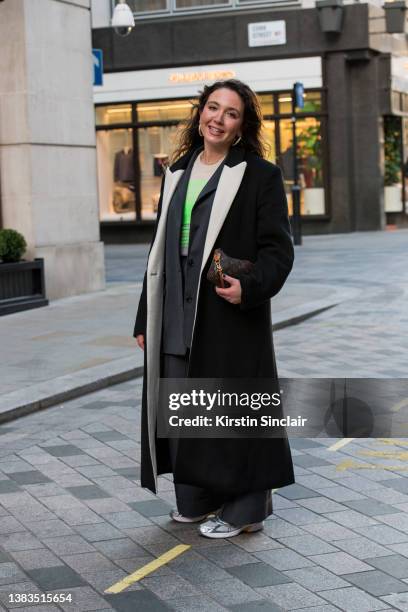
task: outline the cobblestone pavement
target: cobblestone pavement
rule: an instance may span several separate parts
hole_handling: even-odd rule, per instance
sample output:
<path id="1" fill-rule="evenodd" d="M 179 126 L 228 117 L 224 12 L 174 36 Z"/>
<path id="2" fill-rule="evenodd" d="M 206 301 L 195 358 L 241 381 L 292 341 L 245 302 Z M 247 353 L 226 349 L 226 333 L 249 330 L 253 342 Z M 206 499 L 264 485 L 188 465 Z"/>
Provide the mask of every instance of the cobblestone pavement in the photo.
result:
<path id="1" fill-rule="evenodd" d="M 274 514 L 265 523 L 265 531 L 228 540 L 210 541 L 197 535 L 196 526 L 173 524 L 167 514 L 175 499 L 170 474 L 160 478 L 160 489 L 157 497 L 139 486 L 139 428 L 141 380 L 122 384 L 20 419 L 0 429 L 0 608 L 51 612 L 55 610 L 116 610 L 120 611 L 201 610 L 211 612 L 225 609 L 245 612 L 287 610 L 310 612 L 393 610 L 408 610 L 408 510 L 407 442 L 403 440 L 356 440 L 337 451 L 329 450 L 335 439 L 292 440 L 297 483 L 274 493 Z M 191 544 L 191 549 L 118 594 L 104 594 L 105 589 L 180 543 Z M 31 606 L 19 603 L 10 604 L 10 594 L 71 593 L 73 602 Z"/>

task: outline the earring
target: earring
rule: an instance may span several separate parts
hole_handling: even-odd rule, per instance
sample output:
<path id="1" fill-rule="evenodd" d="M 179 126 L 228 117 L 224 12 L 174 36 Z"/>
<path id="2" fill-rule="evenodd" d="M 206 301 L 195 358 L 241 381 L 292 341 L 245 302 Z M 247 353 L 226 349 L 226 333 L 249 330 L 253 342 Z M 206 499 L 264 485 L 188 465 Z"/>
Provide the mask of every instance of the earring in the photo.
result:
<path id="1" fill-rule="evenodd" d="M 202 132 L 200 122 L 198 125 L 198 131 L 200 136 L 203 137 L 203 133 Z"/>
<path id="2" fill-rule="evenodd" d="M 239 136 L 237 140 L 232 144 L 232 146 L 236 146 L 242 139 L 242 136 Z"/>

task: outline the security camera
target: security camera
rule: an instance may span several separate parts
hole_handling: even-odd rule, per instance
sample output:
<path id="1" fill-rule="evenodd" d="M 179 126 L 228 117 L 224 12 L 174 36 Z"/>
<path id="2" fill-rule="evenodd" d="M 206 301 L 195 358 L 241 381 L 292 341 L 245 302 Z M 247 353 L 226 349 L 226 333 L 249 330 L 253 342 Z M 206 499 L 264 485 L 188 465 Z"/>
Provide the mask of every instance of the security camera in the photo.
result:
<path id="1" fill-rule="evenodd" d="M 124 37 L 130 34 L 135 25 L 133 14 L 131 10 L 127 4 L 125 0 L 119 0 L 119 3 L 115 7 L 112 18 L 111 24 L 115 31 L 119 36 Z"/>

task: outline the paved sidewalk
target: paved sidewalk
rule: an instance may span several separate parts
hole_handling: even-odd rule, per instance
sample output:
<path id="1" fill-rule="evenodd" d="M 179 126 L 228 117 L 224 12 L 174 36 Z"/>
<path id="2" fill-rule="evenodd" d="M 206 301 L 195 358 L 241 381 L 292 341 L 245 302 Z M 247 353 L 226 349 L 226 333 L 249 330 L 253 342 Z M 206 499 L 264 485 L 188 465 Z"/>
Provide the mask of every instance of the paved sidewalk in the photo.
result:
<path id="1" fill-rule="evenodd" d="M 296 610 L 304 612 L 368 612 L 378 610 L 408 610 L 408 489 L 406 441 L 356 440 L 336 452 L 330 449 L 334 439 L 292 440 L 297 483 L 274 493 L 274 514 L 266 521 L 264 531 L 227 540 L 209 540 L 197 535 L 197 526 L 174 524 L 167 515 L 175 500 L 170 474 L 159 478 L 160 489 L 157 497 L 139 486 L 139 430 L 141 383 L 140 378 L 25 417 L 0 428 L 0 610 L 73 611 L 163 612 L 167 610 L 214 612 L 269 612 Z M 103 591 L 181 543 L 192 546 L 187 551 L 118 594 L 108 594 Z M 23 603 L 10 604 L 11 594 L 71 594 L 73 602 L 30 607 Z M 283 339 L 289 330 L 277 332 Z"/>
<path id="2" fill-rule="evenodd" d="M 6 316 L 0 318 L 0 332 L 3 350 L 8 357 L 0 364 L 0 420 L 5 420 L 82 394 L 142 374 L 143 356 L 132 336 L 134 321 L 141 289 L 148 247 L 144 245 L 106 246 L 107 290 L 54 301 L 47 307 Z M 328 283 L 322 278 L 311 286 L 292 277 L 281 293 L 272 300 L 273 322 L 276 329 L 292 324 L 359 294 L 358 288 Z M 313 245 L 313 240 L 307 240 L 305 245 L 299 253 L 296 265 L 301 270 L 303 256 Z"/>

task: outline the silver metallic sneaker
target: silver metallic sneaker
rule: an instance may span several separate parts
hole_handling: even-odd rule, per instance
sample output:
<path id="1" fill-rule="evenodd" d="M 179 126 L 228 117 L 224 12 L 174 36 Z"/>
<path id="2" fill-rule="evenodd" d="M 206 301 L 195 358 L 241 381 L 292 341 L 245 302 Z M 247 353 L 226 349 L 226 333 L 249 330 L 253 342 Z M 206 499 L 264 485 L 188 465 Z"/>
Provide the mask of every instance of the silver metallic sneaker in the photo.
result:
<path id="1" fill-rule="evenodd" d="M 175 521 L 181 523 L 194 523 L 199 522 L 214 514 L 215 514 L 216 511 L 209 513 L 204 514 L 200 516 L 194 517 L 187 517 L 179 513 L 177 510 L 173 509 L 170 513 L 170 518 Z"/>
<path id="2" fill-rule="evenodd" d="M 264 525 L 263 521 L 261 522 L 249 524 L 239 527 L 230 524 L 222 519 L 217 515 L 211 518 L 199 526 L 199 531 L 201 535 L 210 538 L 228 538 L 236 536 L 243 532 L 255 532 L 263 529 Z"/>

